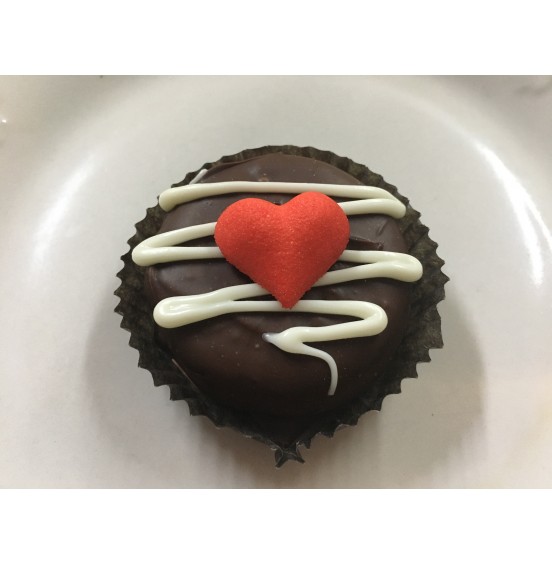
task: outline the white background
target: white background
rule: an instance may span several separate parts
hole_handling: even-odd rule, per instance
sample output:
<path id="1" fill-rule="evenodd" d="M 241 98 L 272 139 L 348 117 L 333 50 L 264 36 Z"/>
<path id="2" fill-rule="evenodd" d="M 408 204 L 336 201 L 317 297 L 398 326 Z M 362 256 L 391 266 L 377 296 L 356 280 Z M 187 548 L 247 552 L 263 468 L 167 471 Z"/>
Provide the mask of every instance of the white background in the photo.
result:
<path id="1" fill-rule="evenodd" d="M 552 487 L 551 281 L 552 253 L 552 79 L 540 77 L 499 78 L 231 77 L 211 78 L 87 78 L 0 78 L 0 261 L 0 487 Z M 432 352 L 432 363 L 419 366 L 419 379 L 403 383 L 403 394 L 385 399 L 382 412 L 365 414 L 357 427 L 342 430 L 332 439 L 316 438 L 303 466 L 291 462 L 275 470 L 270 449 L 227 429 L 217 430 L 204 418 L 190 417 L 185 402 L 169 402 L 167 388 L 154 388 L 149 373 L 136 367 L 138 354 L 128 346 L 128 334 L 119 328 L 120 317 L 113 313 L 118 271 L 134 226 L 161 191 L 204 163 L 249 147 L 288 143 L 328 149 L 369 166 L 409 197 L 437 242 L 451 280 L 441 307 L 445 349 Z"/>

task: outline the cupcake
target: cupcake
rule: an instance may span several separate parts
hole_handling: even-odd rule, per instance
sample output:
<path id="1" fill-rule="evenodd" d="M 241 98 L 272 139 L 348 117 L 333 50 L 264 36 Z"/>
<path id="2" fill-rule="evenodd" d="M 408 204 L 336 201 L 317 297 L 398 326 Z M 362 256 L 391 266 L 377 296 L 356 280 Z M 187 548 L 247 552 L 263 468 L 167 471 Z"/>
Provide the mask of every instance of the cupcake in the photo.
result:
<path id="1" fill-rule="evenodd" d="M 116 311 L 123 316 L 122 327 L 131 331 L 130 344 L 140 352 L 139 365 L 151 371 L 155 385 L 168 385 L 173 400 L 186 399 L 192 414 L 204 414 L 218 426 L 230 426 L 269 445 L 275 451 L 277 466 L 290 459 L 302 461 L 298 446 L 307 446 L 317 433 L 331 436 L 340 425 L 355 425 L 362 412 L 380 408 L 385 395 L 399 392 L 401 379 L 416 376 L 416 363 L 429 361 L 428 349 L 443 346 L 436 304 L 444 298 L 445 277 L 436 247 L 406 198 L 368 168 L 326 151 L 285 146 L 248 150 L 205 165 L 159 195 L 159 205 L 148 210 L 145 220 L 138 223 L 120 274 L 121 284 L 116 293 L 121 299 Z"/>

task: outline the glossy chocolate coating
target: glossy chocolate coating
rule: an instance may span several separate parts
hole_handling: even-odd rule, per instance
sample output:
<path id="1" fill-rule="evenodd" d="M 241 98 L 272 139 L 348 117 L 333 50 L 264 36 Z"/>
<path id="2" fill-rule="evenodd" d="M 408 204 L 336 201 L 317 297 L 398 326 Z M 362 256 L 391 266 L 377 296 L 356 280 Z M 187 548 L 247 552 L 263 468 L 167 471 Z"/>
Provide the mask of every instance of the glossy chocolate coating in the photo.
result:
<path id="1" fill-rule="evenodd" d="M 157 340 L 171 355 L 180 368 L 202 392 L 221 404 L 247 411 L 277 415 L 304 415 L 326 411 L 339 407 L 368 390 L 401 340 L 408 319 L 411 285 L 387 279 L 371 279 L 315 288 L 305 294 L 304 299 L 359 300 L 372 302 L 382 307 L 388 315 L 388 327 L 375 337 L 349 339 L 312 344 L 332 355 L 338 365 L 339 379 L 335 395 L 327 396 L 331 376 L 328 365 L 318 358 L 287 353 L 264 341 L 261 334 L 268 332 L 280 332 L 290 327 L 328 325 L 351 319 L 339 316 L 298 313 L 244 313 L 227 315 L 175 329 L 157 328 Z M 235 163 L 214 165 L 200 182 L 242 181 L 277 181 L 361 185 L 354 177 L 331 165 L 314 159 L 274 153 Z M 152 308 L 162 299 L 177 295 L 199 294 L 234 285 L 247 283 L 251 280 L 224 260 L 200 260 L 178 262 L 148 267 L 146 274 L 146 288 Z M 232 203 L 245 197 L 259 197 L 278 204 L 284 203 L 294 196 L 277 194 L 232 194 L 204 199 L 180 205 L 165 216 L 160 232 L 216 221 L 221 212 Z M 406 252 L 406 246 L 396 220 L 384 215 L 350 216 L 351 237 L 348 249 Z M 215 245 L 211 238 L 192 242 L 198 246 Z M 338 262 L 332 269 L 350 266 Z"/>

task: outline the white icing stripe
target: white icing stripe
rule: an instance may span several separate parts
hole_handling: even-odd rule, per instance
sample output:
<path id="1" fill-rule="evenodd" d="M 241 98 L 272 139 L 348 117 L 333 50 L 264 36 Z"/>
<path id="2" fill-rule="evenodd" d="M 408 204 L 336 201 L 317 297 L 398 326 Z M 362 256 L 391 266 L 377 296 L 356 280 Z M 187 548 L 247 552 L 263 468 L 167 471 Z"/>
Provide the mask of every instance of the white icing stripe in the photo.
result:
<path id="1" fill-rule="evenodd" d="M 263 339 L 289 353 L 303 354 L 320 358 L 329 365 L 331 379 L 328 395 L 333 395 L 337 386 L 338 376 L 337 366 L 334 360 L 328 353 L 306 345 L 307 342 L 318 342 L 376 335 L 382 332 L 387 325 L 387 317 L 384 310 L 375 304 L 366 302 L 337 300 L 300 300 L 290 311 L 337 315 L 344 315 L 361 319 L 336 325 L 319 327 L 294 327 L 279 333 L 264 333 Z M 257 284 L 247 284 L 219 290 L 201 295 L 176 297 L 163 300 L 155 307 L 154 318 L 157 323 L 166 328 L 174 328 L 231 313 L 258 312 L 290 312 L 277 301 L 245 301 L 244 298 L 250 298 L 268 294 L 269 293 Z"/>
<path id="2" fill-rule="evenodd" d="M 324 360 L 330 368 L 330 385 L 327 395 L 334 395 L 338 380 L 338 371 L 336 363 L 332 356 L 324 351 L 306 345 L 307 342 L 319 342 L 377 335 L 387 327 L 387 317 L 385 312 L 380 306 L 368 302 L 333 300 L 301 300 L 294 306 L 293 311 L 315 313 L 352 316 L 361 320 L 342 323 L 338 325 L 318 327 L 293 327 L 278 333 L 263 333 L 263 339 L 289 353 L 309 355 Z"/>
<path id="3" fill-rule="evenodd" d="M 320 286 L 333 284 L 366 278 L 386 277 L 408 282 L 416 281 L 421 277 L 422 267 L 418 260 L 411 256 L 401 253 L 378 251 L 359 251 L 345 250 L 338 260 L 345 262 L 362 263 L 361 267 L 353 267 L 329 272 L 318 280 L 314 285 Z M 140 266 L 145 266 L 182 260 L 194 260 L 224 258 L 218 247 L 175 247 L 169 245 L 179 245 L 197 238 L 213 235 L 216 223 L 209 223 L 172 231 L 154 236 L 137 245 L 132 253 L 133 261 Z"/>
<path id="4" fill-rule="evenodd" d="M 207 169 L 201 169 L 195 177 L 190 181 L 189 185 L 195 184 L 200 181 L 207 172 Z"/>
<path id="5" fill-rule="evenodd" d="M 173 328 L 186 325 L 229 313 L 259 311 L 266 311 L 268 306 L 271 311 L 289 312 L 304 311 L 296 308 L 300 303 L 305 302 L 316 304 L 316 300 L 306 300 L 300 301 L 291 309 L 284 308 L 278 301 L 241 301 L 251 298 L 268 295 L 268 291 L 256 283 L 251 283 L 223 288 L 203 294 L 184 296 L 178 296 L 167 298 L 158 303 L 154 310 L 154 318 L 157 324 L 165 328 Z M 394 260 L 392 255 L 402 255 L 390 252 L 378 263 L 365 265 L 329 272 L 316 282 L 317 287 L 330 285 L 347 281 L 370 278 L 385 277 L 408 282 L 418 280 L 421 274 L 421 268 L 410 268 L 406 260 L 401 267 L 390 263 Z M 418 261 L 412 257 L 408 257 L 412 262 L 412 266 L 419 266 Z M 351 302 L 360 307 L 367 302 L 357 301 Z M 332 340 L 336 340 L 342 338 L 336 333 Z M 324 313 L 340 313 L 333 310 L 329 310 Z M 322 304 L 330 302 L 322 300 L 317 300 Z M 364 253 L 372 253 L 372 251 L 357 251 Z M 338 304 L 346 302 L 340 301 L 334 301 Z M 340 326 L 331 326 L 334 330 Z M 350 315 L 357 316 L 353 311 Z M 387 270 L 390 265 L 393 270 Z"/>
<path id="6" fill-rule="evenodd" d="M 182 260 L 192 260 L 224 258 L 218 247 L 181 247 L 177 246 L 198 238 L 210 236 L 214 234 L 216 222 L 183 228 L 153 236 L 145 240 L 136 246 L 132 253 L 133 261 L 140 266 L 145 266 Z M 421 264 L 413 257 L 405 254 L 380 251 L 357 251 L 347 250 L 342 253 L 339 260 L 346 262 L 365 263 L 379 263 L 386 268 L 380 270 L 382 277 L 390 277 L 391 272 L 403 271 L 406 278 L 397 277 L 397 279 L 410 282 L 415 281 L 421 277 Z M 341 273 L 342 279 L 333 283 L 350 280 L 346 273 L 352 271 L 348 269 L 330 273 L 333 274 Z M 314 285 L 320 285 L 320 280 Z"/>
<path id="7" fill-rule="evenodd" d="M 176 245 L 180 245 L 196 239 L 214 235 L 216 222 L 178 229 L 153 236 L 147 239 L 136 246 L 132 253 L 133 261 L 140 266 L 148 266 L 159 263 L 163 263 L 184 260 L 201 259 L 224 258 L 218 247 L 176 247 Z"/>
<path id="8" fill-rule="evenodd" d="M 403 217 L 406 210 L 404 205 L 391 194 L 385 190 L 375 187 L 328 184 L 295 183 L 283 182 L 257 182 L 233 181 L 231 182 L 208 183 L 188 185 L 164 191 L 159 198 L 159 205 L 165 211 L 169 211 L 178 205 L 203 198 L 234 193 L 270 193 L 297 194 L 314 191 L 330 196 L 346 198 L 353 198 L 357 201 L 347 202 L 340 204 L 344 212 L 348 215 L 356 215 L 370 213 L 379 213 L 389 215 L 395 218 Z"/>
<path id="9" fill-rule="evenodd" d="M 337 386 L 338 374 L 336 363 L 328 353 L 306 345 L 307 342 L 319 342 L 377 335 L 387 327 L 387 317 L 384 310 L 375 304 L 361 301 L 300 300 L 292 309 L 286 309 L 277 301 L 245 301 L 252 298 L 270 294 L 258 284 L 252 283 L 225 288 L 199 295 L 170 297 L 159 302 L 154 310 L 154 318 L 157 324 L 165 328 L 174 328 L 230 313 L 249 312 L 304 312 L 352 316 L 361 320 L 322 327 L 294 327 L 279 333 L 265 333 L 262 338 L 287 352 L 318 357 L 329 365 L 332 381 L 327 395 L 333 395 Z M 332 196 L 358 199 L 339 204 L 347 215 L 378 213 L 399 217 L 403 216 L 406 210 L 404 205 L 386 191 L 375 187 L 338 185 L 265 182 L 224 182 L 198 184 L 170 189 L 162 193 L 159 199 L 160 206 L 167 211 L 182 203 L 222 194 L 252 192 L 259 193 L 299 193 L 317 191 Z M 422 265 L 414 257 L 401 253 L 377 251 L 357 251 L 345 250 L 339 260 L 362 265 L 328 272 L 316 282 L 315 286 L 322 286 L 362 279 L 383 277 L 408 282 L 418 281 L 422 274 Z M 183 228 L 154 236 L 139 244 L 133 251 L 132 256 L 135 263 L 141 266 L 184 260 L 224 258 L 218 247 L 177 247 L 192 240 L 213 235 L 216 222 Z M 199 180 L 201 173 L 192 182 Z"/>

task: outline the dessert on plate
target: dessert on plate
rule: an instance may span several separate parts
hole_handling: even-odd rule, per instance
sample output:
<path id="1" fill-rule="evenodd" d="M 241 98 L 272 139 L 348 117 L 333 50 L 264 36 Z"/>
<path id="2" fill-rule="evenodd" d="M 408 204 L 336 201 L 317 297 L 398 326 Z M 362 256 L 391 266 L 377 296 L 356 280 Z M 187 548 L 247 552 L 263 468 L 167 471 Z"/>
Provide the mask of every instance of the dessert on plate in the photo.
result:
<path id="1" fill-rule="evenodd" d="M 428 349 L 442 346 L 437 304 L 444 296 L 443 261 L 435 254 L 436 247 L 409 202 L 377 174 L 345 158 L 311 148 L 284 146 L 249 150 L 205 165 L 160 195 L 159 202 L 136 227 L 120 276 L 118 312 L 123 315 L 122 326 L 131 331 L 130 344 L 140 351 L 139 365 L 151 371 L 156 385 L 169 385 L 172 399 L 186 399 L 193 414 L 206 414 L 217 426 L 228 425 L 273 447 L 278 465 L 289 459 L 302 460 L 297 448 L 319 433 L 332 435 L 339 426 L 355 424 L 362 412 L 379 408 L 386 394 L 399 392 L 401 379 L 416 376 L 416 362 L 429 361 Z"/>

